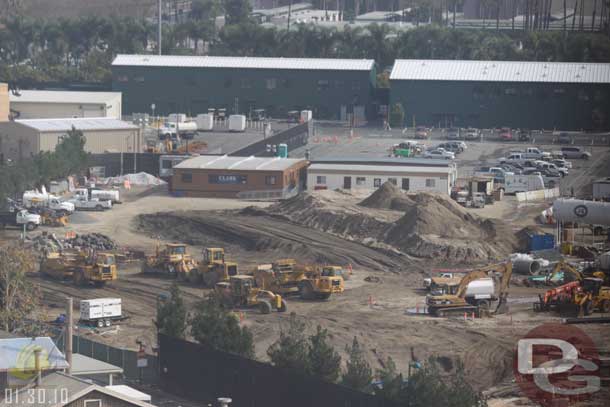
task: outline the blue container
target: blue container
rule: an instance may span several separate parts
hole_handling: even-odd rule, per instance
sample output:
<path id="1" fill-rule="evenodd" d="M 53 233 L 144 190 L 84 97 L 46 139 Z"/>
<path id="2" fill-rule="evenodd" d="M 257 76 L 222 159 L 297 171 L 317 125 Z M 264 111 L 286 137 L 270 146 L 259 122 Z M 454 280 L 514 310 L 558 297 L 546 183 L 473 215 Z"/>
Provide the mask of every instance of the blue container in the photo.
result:
<path id="1" fill-rule="evenodd" d="M 552 249 L 555 247 L 555 238 L 553 234 L 539 234 L 535 235 L 530 235 L 530 251 L 534 251 Z"/>

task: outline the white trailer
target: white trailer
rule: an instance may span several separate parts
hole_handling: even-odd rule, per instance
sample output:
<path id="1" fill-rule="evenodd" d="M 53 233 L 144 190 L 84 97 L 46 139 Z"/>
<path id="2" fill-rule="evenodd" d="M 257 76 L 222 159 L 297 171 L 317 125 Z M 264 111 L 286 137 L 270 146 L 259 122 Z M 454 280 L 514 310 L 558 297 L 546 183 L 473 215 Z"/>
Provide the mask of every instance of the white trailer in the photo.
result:
<path id="1" fill-rule="evenodd" d="M 198 114 L 195 121 L 197 125 L 197 129 L 201 131 L 209 131 L 213 130 L 214 124 L 214 115 L 212 114 Z"/>
<path id="2" fill-rule="evenodd" d="M 229 118 L 229 131 L 236 132 L 244 132 L 246 127 L 246 117 L 243 115 L 230 115 Z"/>
<path id="3" fill-rule="evenodd" d="M 81 300 L 80 305 L 80 320 L 83 322 L 93 326 L 102 327 L 112 325 L 112 321 L 117 321 L 123 319 L 122 314 L 121 298 L 98 298 L 100 299 Z"/>
<path id="4" fill-rule="evenodd" d="M 544 180 L 541 175 L 537 174 L 524 175 L 508 173 L 505 176 L 504 184 L 503 188 L 505 193 L 509 194 L 513 193 L 533 191 L 537 190 L 541 190 L 545 188 Z"/>

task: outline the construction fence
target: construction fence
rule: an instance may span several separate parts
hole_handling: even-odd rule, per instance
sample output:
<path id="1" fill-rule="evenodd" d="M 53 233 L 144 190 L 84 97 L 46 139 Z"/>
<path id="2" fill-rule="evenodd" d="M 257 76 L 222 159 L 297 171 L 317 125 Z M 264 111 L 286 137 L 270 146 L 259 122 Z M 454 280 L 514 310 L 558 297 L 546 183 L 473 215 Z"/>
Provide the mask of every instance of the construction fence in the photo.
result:
<path id="1" fill-rule="evenodd" d="M 160 353 L 160 384 L 166 391 L 201 402 L 203 406 L 209 403 L 214 404 L 219 397 L 228 397 L 232 399 L 233 405 L 243 407 L 326 407 L 398 407 L 398 404 L 336 384 L 326 382 L 308 375 L 303 375 L 267 364 L 208 348 L 198 344 L 166 336 L 160 334 L 159 339 Z"/>

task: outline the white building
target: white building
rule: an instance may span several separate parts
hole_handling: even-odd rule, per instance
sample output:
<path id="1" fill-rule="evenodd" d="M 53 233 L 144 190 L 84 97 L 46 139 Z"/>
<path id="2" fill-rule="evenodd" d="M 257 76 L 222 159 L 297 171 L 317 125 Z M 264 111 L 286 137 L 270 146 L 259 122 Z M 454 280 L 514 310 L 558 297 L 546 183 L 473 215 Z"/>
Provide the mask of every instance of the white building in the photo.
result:
<path id="1" fill-rule="evenodd" d="M 120 92 L 91 92 L 67 91 L 24 90 L 20 90 L 19 95 L 9 94 L 11 113 L 15 119 L 64 118 L 99 117 L 110 117 L 120 119 L 122 112 L 122 96 Z"/>
<path id="2" fill-rule="evenodd" d="M 355 158 L 353 159 L 327 159 L 313 160 L 308 169 L 307 182 L 307 187 L 309 191 L 324 189 L 336 189 L 373 190 L 379 188 L 385 181 L 390 181 L 404 190 L 413 192 L 420 191 L 439 192 L 449 194 L 457 178 L 457 168 L 455 163 L 447 160 L 391 158 L 370 159 L 366 158 Z"/>

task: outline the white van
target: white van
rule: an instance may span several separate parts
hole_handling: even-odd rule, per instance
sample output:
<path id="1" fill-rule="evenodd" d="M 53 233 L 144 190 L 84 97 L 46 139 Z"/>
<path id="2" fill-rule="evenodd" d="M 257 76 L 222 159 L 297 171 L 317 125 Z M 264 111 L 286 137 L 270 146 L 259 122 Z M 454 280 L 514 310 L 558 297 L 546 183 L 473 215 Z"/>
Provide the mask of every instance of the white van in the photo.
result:
<path id="1" fill-rule="evenodd" d="M 505 174 L 504 192 L 508 194 L 513 194 L 519 192 L 525 192 L 544 189 L 544 181 L 541 175 L 537 174 L 524 175 L 514 174 Z"/>

